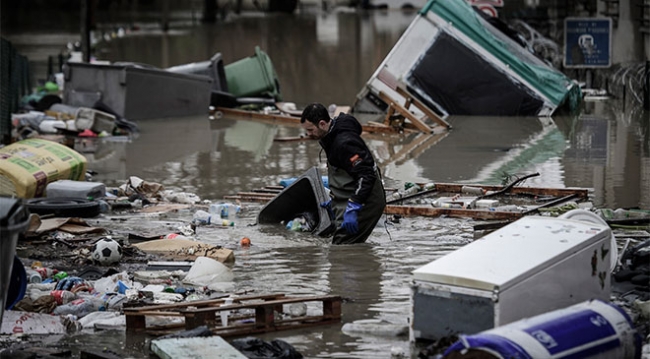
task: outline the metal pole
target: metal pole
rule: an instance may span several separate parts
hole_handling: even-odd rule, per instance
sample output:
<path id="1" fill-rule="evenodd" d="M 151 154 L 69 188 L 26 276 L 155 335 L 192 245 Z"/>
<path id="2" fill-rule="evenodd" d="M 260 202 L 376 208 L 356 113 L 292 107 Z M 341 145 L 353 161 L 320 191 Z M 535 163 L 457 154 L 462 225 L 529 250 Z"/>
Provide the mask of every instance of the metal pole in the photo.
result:
<path id="1" fill-rule="evenodd" d="M 50 54 L 48 57 L 48 66 L 47 81 L 51 81 L 54 77 L 53 72 L 54 74 L 53 67 L 53 58 Z"/>
<path id="2" fill-rule="evenodd" d="M 169 5 L 170 5 L 168 0 L 162 0 L 162 7 L 163 5 L 162 12 L 162 28 L 163 32 L 167 32 L 169 29 Z"/>
<path id="3" fill-rule="evenodd" d="M 90 54 L 91 50 L 90 41 L 90 34 L 91 12 L 91 7 L 90 0 L 81 0 L 81 22 L 80 26 L 81 30 L 81 48 L 84 62 L 90 62 Z"/>
<path id="4" fill-rule="evenodd" d="M 643 88 L 643 107 L 646 111 L 650 111 L 650 61 L 646 61 L 645 64 L 645 85 Z"/>
<path id="5" fill-rule="evenodd" d="M 206 23 L 212 23 L 216 22 L 217 17 L 218 5 L 216 0 L 205 0 L 204 3 L 203 13 L 203 17 L 202 21 Z"/>

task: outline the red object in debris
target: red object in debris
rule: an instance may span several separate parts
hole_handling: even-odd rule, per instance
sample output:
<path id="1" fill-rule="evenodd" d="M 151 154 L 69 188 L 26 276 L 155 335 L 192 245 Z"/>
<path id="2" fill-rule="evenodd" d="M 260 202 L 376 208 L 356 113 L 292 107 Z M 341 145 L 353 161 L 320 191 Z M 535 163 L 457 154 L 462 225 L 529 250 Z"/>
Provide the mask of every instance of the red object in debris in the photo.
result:
<path id="1" fill-rule="evenodd" d="M 240 243 L 242 247 L 250 247 L 251 243 L 250 239 L 247 237 L 243 237 L 245 238 L 242 238 Z"/>
<path id="2" fill-rule="evenodd" d="M 96 134 L 92 131 L 90 129 L 86 129 L 78 134 L 79 137 L 97 137 L 97 134 Z"/>

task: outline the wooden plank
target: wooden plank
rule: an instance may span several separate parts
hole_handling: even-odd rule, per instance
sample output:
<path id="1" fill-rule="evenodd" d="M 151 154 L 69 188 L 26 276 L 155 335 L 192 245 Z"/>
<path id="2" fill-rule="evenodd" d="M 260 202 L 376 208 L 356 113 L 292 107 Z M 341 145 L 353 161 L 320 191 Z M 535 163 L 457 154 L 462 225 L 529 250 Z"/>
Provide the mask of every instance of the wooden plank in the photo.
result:
<path id="1" fill-rule="evenodd" d="M 300 119 L 301 118 L 283 114 L 265 114 L 260 112 L 240 110 L 231 108 L 218 107 L 214 110 L 221 112 L 224 116 L 232 118 L 234 117 L 272 124 L 277 124 L 292 125 L 297 127 L 300 126 Z"/>
<path id="2" fill-rule="evenodd" d="M 393 108 L 403 116 L 411 121 L 411 123 L 423 132 L 428 133 L 434 132 L 431 128 L 419 119 L 408 110 L 398 103 L 384 92 L 380 91 L 379 96 L 382 100 L 389 104 L 389 106 Z"/>
<path id="3" fill-rule="evenodd" d="M 259 202 L 264 203 L 270 201 L 271 199 L 267 197 L 249 196 L 230 195 L 226 195 L 222 198 L 230 200 L 237 200 L 245 202 Z"/>
<path id="4" fill-rule="evenodd" d="M 432 111 L 424 104 L 416 98 L 411 95 L 406 89 L 405 84 L 396 77 L 385 67 L 377 73 L 377 79 L 406 99 L 404 107 L 408 109 L 412 103 L 426 115 L 431 120 L 448 129 L 451 128 L 450 124 L 445 121 Z"/>
<path id="5" fill-rule="evenodd" d="M 550 188 L 528 187 L 520 187 L 514 187 L 508 192 L 514 194 L 521 194 L 544 195 L 562 197 L 571 194 L 575 194 L 582 199 L 587 199 L 589 195 L 589 189 L 585 188 Z M 460 193 L 463 186 L 478 187 L 488 191 L 497 191 L 503 189 L 503 186 L 490 185 L 472 184 L 441 183 L 440 183 L 436 183 L 435 188 L 440 192 Z"/>
<path id="6" fill-rule="evenodd" d="M 130 312 L 125 312 L 126 317 L 131 316 L 135 317 L 142 316 L 166 316 L 175 317 L 173 316 L 179 317 L 183 316 L 181 313 L 173 311 L 150 310 L 149 310 L 142 310 L 144 311 Z"/>
<path id="7" fill-rule="evenodd" d="M 472 227 L 474 231 L 493 230 L 498 229 L 502 227 L 511 223 L 513 222 L 511 221 L 496 221 L 492 222 L 476 224 Z"/>
<path id="8" fill-rule="evenodd" d="M 198 327 L 203 325 L 207 325 L 208 327 L 212 327 L 216 325 L 216 318 L 214 313 L 204 312 L 196 312 L 191 310 L 183 313 L 185 318 L 185 329 L 190 330 Z"/>
<path id="9" fill-rule="evenodd" d="M 373 126 L 384 127 L 389 128 L 390 126 L 383 123 L 381 123 L 373 121 L 369 121 L 366 123 L 373 125 Z"/>
<path id="10" fill-rule="evenodd" d="M 250 120 L 258 122 L 276 125 L 280 124 L 295 127 L 300 127 L 300 118 L 292 116 L 280 114 L 266 114 L 258 112 L 228 108 L 218 107 L 214 111 L 219 111 L 228 118 Z M 391 127 L 384 127 L 368 125 L 362 125 L 362 131 L 370 133 L 387 133 L 385 134 L 394 133 L 392 134 L 399 133 Z"/>
<path id="11" fill-rule="evenodd" d="M 126 332 L 138 332 L 146 330 L 146 324 L 145 315 L 138 314 L 134 315 L 131 312 L 130 315 L 125 312 L 126 328 Z"/>
<path id="12" fill-rule="evenodd" d="M 230 305 L 224 305 L 217 307 L 205 307 L 192 309 L 193 312 L 218 312 L 224 310 L 233 310 L 249 308 L 254 308 L 260 306 L 272 306 L 296 303 L 322 301 L 320 302 L 329 301 L 340 301 L 340 296 L 312 296 L 308 297 L 286 297 L 277 299 L 273 299 L 262 302 L 238 303 L 234 303 Z M 189 305 L 191 305 L 190 301 Z"/>
<path id="13" fill-rule="evenodd" d="M 389 108 L 387 112 L 384 120 L 383 125 L 390 127 L 392 125 L 391 122 L 391 118 L 395 112 L 395 108 L 393 106 L 389 106 Z"/>
<path id="14" fill-rule="evenodd" d="M 158 315 L 165 315 L 163 310 L 177 309 L 191 306 L 196 307 L 219 305 L 225 303 L 224 297 L 219 299 L 216 299 L 197 301 L 178 303 L 155 305 L 141 307 L 127 308 L 123 308 L 124 315 L 138 315 L 139 312 L 143 312 L 154 311 Z M 285 297 L 286 294 L 278 293 L 276 294 L 262 295 L 248 296 L 244 296 L 233 298 L 233 302 L 239 302 L 257 300 L 280 299 Z"/>
<path id="15" fill-rule="evenodd" d="M 286 324 L 293 322 L 298 322 L 302 320 L 310 322 L 323 322 L 340 321 L 341 313 L 341 300 L 340 296 L 314 296 L 310 297 L 300 297 L 272 300 L 261 302 L 239 303 L 235 303 L 228 305 L 222 305 L 218 307 L 205 307 L 201 308 L 189 307 L 185 309 L 179 309 L 179 312 L 185 316 L 185 325 L 187 330 L 193 329 L 200 326 L 205 325 L 222 329 L 231 334 L 238 333 L 251 333 L 255 330 L 265 332 L 277 330 Z M 283 304 L 310 302 L 320 300 L 323 304 L 323 316 L 317 316 L 301 317 L 301 319 L 275 320 L 274 312 L 277 311 L 281 313 Z M 253 328 L 244 327 L 241 325 L 236 324 L 225 327 L 216 326 L 216 312 L 236 310 L 246 308 L 253 308 L 255 312 L 255 322 Z M 306 323 L 298 323 L 299 327 Z"/>
<path id="16" fill-rule="evenodd" d="M 522 217 L 524 213 L 520 212 L 490 211 L 486 210 L 457 209 L 451 208 L 435 208 L 428 206 L 409 206 L 387 205 L 384 213 L 389 214 L 396 214 L 406 216 L 418 216 L 433 217 L 446 216 L 456 218 L 466 218 L 490 220 L 514 220 Z"/>
<path id="17" fill-rule="evenodd" d="M 409 93 L 403 88 L 398 86 L 397 91 L 398 93 L 406 98 L 409 104 L 411 102 L 430 119 L 434 122 L 450 130 L 451 125 L 446 121 L 441 118 L 436 114 L 432 111 L 423 103 Z"/>
<path id="18" fill-rule="evenodd" d="M 334 319 L 340 319 L 341 317 L 341 301 L 339 300 L 326 300 L 324 301 L 323 302 L 323 314 L 325 318 Z"/>
<path id="19" fill-rule="evenodd" d="M 267 329 L 271 328 L 274 324 L 274 319 L 273 306 L 264 305 L 255 308 L 255 324 L 256 328 L 262 328 Z"/>
<path id="20" fill-rule="evenodd" d="M 275 142 L 296 142 L 312 140 L 310 138 L 302 135 L 301 136 L 287 137 L 276 137 L 272 140 Z"/>
<path id="21" fill-rule="evenodd" d="M 253 189 L 252 192 L 257 193 L 273 193 L 277 194 L 281 192 L 283 188 L 279 189 L 272 189 L 266 188 L 262 188 L 260 189 Z"/>
<path id="22" fill-rule="evenodd" d="M 261 197 L 274 198 L 276 195 L 277 194 L 269 193 L 249 192 L 238 192 L 237 195 L 244 196 L 252 196 Z"/>

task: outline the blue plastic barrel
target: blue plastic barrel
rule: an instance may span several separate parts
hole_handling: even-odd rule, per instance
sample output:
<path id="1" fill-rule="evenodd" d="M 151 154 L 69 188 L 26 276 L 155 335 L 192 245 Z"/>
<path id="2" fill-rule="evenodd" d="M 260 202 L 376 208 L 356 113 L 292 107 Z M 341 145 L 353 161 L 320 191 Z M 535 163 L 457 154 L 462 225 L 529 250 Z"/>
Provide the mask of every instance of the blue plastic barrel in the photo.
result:
<path id="1" fill-rule="evenodd" d="M 527 359 L 550 358 L 641 358 L 641 337 L 634 328 L 631 319 L 619 306 L 599 300 L 592 300 L 565 308 L 518 321 L 473 335 L 461 335 L 459 340 L 445 351 L 442 358 L 451 359 L 460 358 L 480 352 L 486 357 Z"/>

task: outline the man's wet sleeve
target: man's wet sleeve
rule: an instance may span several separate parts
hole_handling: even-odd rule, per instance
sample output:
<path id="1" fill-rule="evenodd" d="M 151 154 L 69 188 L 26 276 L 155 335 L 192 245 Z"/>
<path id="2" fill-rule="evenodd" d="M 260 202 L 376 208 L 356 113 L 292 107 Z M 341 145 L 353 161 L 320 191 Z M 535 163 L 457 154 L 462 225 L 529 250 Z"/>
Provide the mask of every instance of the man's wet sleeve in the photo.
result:
<path id="1" fill-rule="evenodd" d="M 345 150 L 341 150 L 342 158 L 339 160 L 344 164 L 343 169 L 347 171 L 355 181 L 356 188 L 353 195 L 350 199 L 355 202 L 364 204 L 371 192 L 375 182 L 377 179 L 373 157 L 365 145 L 361 145 L 352 141 L 345 146 Z"/>

